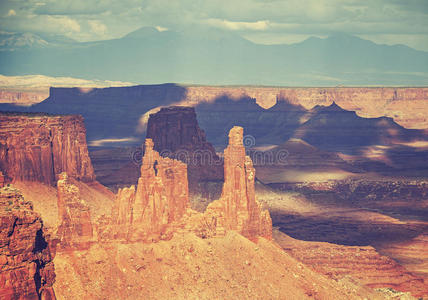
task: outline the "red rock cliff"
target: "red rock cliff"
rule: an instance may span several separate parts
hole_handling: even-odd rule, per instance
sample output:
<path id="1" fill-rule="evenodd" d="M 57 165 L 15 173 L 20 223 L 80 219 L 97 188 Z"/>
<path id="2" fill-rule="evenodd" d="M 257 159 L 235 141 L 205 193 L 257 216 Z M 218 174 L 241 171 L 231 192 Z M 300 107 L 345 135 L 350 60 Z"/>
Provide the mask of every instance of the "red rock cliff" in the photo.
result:
<path id="1" fill-rule="evenodd" d="M 71 182 L 66 173 L 61 173 L 57 183 L 58 215 L 59 225 L 57 233 L 61 249 L 81 249 L 88 248 L 93 236 L 93 232 L 89 207 L 81 198 L 78 187 Z"/>
<path id="2" fill-rule="evenodd" d="M 205 132 L 199 127 L 194 107 L 172 106 L 171 107 L 163 108 L 158 112 L 150 115 L 148 122 L 146 137 L 152 139 L 154 143 L 154 149 L 164 156 L 172 157 L 187 163 L 188 167 L 189 184 L 193 185 L 196 182 L 210 180 L 223 180 L 223 163 L 217 155 L 214 148 L 211 143 L 207 142 Z"/>
<path id="3" fill-rule="evenodd" d="M 3 187 L 5 182 L 3 173 L 0 171 L 0 188 Z"/>
<path id="4" fill-rule="evenodd" d="M 268 210 L 262 210 L 261 205 L 256 201 L 254 184 L 255 180 L 255 170 L 252 163 L 251 158 L 245 155 L 245 149 L 243 145 L 243 128 L 235 126 L 229 131 L 229 144 L 224 153 L 224 170 L 225 178 L 221 198 L 209 204 L 206 211 L 206 215 L 215 219 L 216 235 L 222 235 L 228 230 L 235 230 L 251 240 L 259 236 L 271 239 L 272 235 L 272 222 Z"/>
<path id="5" fill-rule="evenodd" d="M 33 211 L 31 202 L 25 201 L 19 191 L 15 189 L 5 187 L 0 189 L 0 299 L 55 299 L 55 294 L 52 286 L 55 280 L 55 274 L 49 244 L 43 231 L 44 230 L 43 223 L 39 215 Z"/>
<path id="6" fill-rule="evenodd" d="M 53 116 L 33 114 L 0 114 L 0 168 L 3 172 L 7 180 L 38 181 L 52 185 L 56 182 L 56 176 L 62 172 L 67 172 L 70 176 L 83 181 L 95 181 L 95 176 L 88 153 L 86 141 L 86 130 L 81 116 Z"/>

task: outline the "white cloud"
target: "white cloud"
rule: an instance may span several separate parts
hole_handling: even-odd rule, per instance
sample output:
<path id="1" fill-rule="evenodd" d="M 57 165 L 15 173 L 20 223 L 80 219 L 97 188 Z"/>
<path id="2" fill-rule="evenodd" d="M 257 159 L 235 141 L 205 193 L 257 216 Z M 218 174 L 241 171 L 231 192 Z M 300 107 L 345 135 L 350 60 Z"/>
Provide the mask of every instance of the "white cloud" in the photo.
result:
<path id="1" fill-rule="evenodd" d="M 74 19 L 71 18 L 67 16 L 53 16 L 47 15 L 49 16 L 44 16 L 50 27 L 53 27 L 58 26 L 60 31 L 65 32 L 80 32 L 81 30 L 80 24 Z"/>
<path id="2" fill-rule="evenodd" d="M 90 27 L 90 30 L 94 33 L 98 35 L 105 35 L 107 31 L 107 26 L 100 21 L 98 20 L 89 20 L 88 23 Z"/>
<path id="3" fill-rule="evenodd" d="M 12 16 L 16 16 L 16 11 L 14 9 L 10 9 L 7 14 L 8 17 Z"/>
<path id="4" fill-rule="evenodd" d="M 214 27 L 215 27 L 232 30 L 267 30 L 270 24 L 269 21 L 263 20 L 264 21 L 248 22 L 235 22 L 227 20 L 213 19 L 209 19 L 204 21 L 204 23 L 205 23 Z"/>

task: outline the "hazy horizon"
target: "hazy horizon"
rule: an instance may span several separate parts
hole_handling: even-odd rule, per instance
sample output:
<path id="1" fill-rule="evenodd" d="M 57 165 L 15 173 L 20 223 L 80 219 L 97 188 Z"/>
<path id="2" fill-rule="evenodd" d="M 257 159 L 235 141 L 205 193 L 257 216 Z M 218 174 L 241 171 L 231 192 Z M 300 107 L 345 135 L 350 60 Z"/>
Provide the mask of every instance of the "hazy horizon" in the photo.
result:
<path id="1" fill-rule="evenodd" d="M 79 78 L 89 80 L 132 82 L 138 84 L 176 83 L 192 85 L 316 86 L 428 86 L 428 1 L 388 1 L 384 0 L 368 1 L 343 0 L 325 1 L 261 1 L 255 0 L 235 1 L 206 1 L 200 4 L 189 1 L 173 2 L 148 0 L 144 1 L 127 0 L 119 3 L 110 0 L 96 1 L 7 1 L 0 3 L 0 74 L 8 76 L 37 75 Z"/>

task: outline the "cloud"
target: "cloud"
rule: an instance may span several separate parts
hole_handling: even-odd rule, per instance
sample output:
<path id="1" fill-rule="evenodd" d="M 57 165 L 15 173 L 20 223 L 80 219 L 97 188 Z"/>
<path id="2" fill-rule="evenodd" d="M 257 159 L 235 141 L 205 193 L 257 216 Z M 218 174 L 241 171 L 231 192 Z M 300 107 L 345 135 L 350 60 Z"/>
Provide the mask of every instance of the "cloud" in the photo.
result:
<path id="1" fill-rule="evenodd" d="M 428 50 L 428 0 L 422 0 L 251 0 L 211 0 L 205 1 L 183 0 L 178 1 L 162 0 L 124 0 L 120 1 L 108 0 L 15 0 L 1 2 L 0 7 L 0 26 L 5 31 L 54 32 L 64 34 L 81 41 L 96 40 L 102 38 L 117 38 L 143 26 L 150 26 L 161 30 L 179 31 L 197 26 L 207 26 L 235 32 L 240 35 L 265 43 L 278 43 L 284 40 L 298 40 L 302 37 L 311 36 L 324 36 L 338 31 L 361 36 L 369 35 L 373 41 L 384 41 L 416 45 Z M 10 11 L 14 11 L 16 15 L 7 17 Z"/>
<path id="2" fill-rule="evenodd" d="M 107 31 L 107 26 L 100 21 L 98 20 L 89 20 L 88 23 L 92 32 L 98 35 L 105 35 Z"/>
<path id="3" fill-rule="evenodd" d="M 39 33 L 60 34 L 64 35 L 69 36 L 80 33 L 81 27 L 78 21 L 67 16 L 57 16 L 45 15 L 41 16 L 37 15 L 28 15 L 24 18 L 20 18 L 16 17 L 12 18 L 0 18 L 0 28 L 8 28 L 8 31 L 14 32 L 33 33 Z"/>
<path id="4" fill-rule="evenodd" d="M 71 18 L 67 16 L 46 16 L 45 19 L 52 29 L 56 26 L 58 26 L 62 32 L 80 32 L 81 30 L 80 24 L 74 19 Z"/>
<path id="5" fill-rule="evenodd" d="M 16 11 L 14 9 L 10 9 L 7 14 L 7 17 L 14 16 L 16 16 Z"/>
<path id="6" fill-rule="evenodd" d="M 40 3 L 35 4 L 35 9 L 32 11 L 36 14 L 43 15 L 89 15 L 98 14 L 104 12 L 108 9 L 110 5 L 110 1 L 100 0 L 93 1 L 81 0 L 75 0 L 71 1 L 63 0 L 47 0 L 47 1 Z"/>
<path id="7" fill-rule="evenodd" d="M 266 30 L 269 26 L 269 21 L 263 20 L 265 21 L 247 22 L 236 22 L 225 20 L 213 19 L 209 19 L 203 22 L 214 27 L 233 30 Z"/>

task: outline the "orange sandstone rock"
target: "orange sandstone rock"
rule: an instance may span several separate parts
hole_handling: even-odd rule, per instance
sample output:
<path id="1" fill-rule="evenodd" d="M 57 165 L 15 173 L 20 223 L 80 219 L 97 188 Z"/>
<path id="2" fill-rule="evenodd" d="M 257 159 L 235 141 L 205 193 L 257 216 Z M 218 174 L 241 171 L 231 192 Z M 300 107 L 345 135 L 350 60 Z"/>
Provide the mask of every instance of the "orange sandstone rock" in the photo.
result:
<path id="1" fill-rule="evenodd" d="M 216 235 L 223 235 L 228 230 L 235 230 L 251 240 L 260 236 L 271 239 L 272 235 L 272 222 L 268 211 L 262 209 L 260 204 L 256 201 L 255 196 L 254 184 L 255 178 L 255 170 L 252 163 L 251 158 L 245 155 L 245 149 L 243 145 L 243 128 L 235 126 L 229 131 L 229 144 L 224 153 L 224 169 L 225 181 L 223 187 L 221 198 L 209 204 L 205 214 L 209 218 L 215 218 Z"/>
<path id="2" fill-rule="evenodd" d="M 81 199 L 78 187 L 71 182 L 66 173 L 60 173 L 58 183 L 57 181 L 58 201 L 58 211 L 59 225 L 57 234 L 60 241 L 60 248 L 65 249 L 81 249 L 88 248 L 89 244 L 93 237 L 93 231 L 91 221 L 90 211 L 88 205 Z"/>
<path id="3" fill-rule="evenodd" d="M 161 157 L 159 153 L 153 149 L 154 144 L 150 138 L 145 140 L 145 152 L 142 163 L 140 176 L 137 187 L 120 189 L 117 194 L 110 222 L 99 220 L 98 232 L 101 238 L 123 239 L 127 241 L 156 241 L 162 239 L 170 239 L 175 232 L 193 232 L 202 237 L 221 236 L 230 230 L 236 231 L 250 239 L 256 239 L 260 236 L 271 239 L 272 235 L 272 222 L 268 211 L 262 209 L 261 205 L 256 201 L 254 188 L 255 172 L 251 159 L 245 155 L 245 149 L 243 145 L 243 128 L 234 126 L 229 135 L 230 143 L 225 152 L 225 181 L 221 199 L 211 203 L 204 214 L 189 209 L 189 200 L 186 164 L 177 160 Z"/>
<path id="4" fill-rule="evenodd" d="M 45 233 L 43 223 L 39 215 L 33 211 L 32 203 L 24 199 L 18 190 L 11 188 L 5 187 L 0 189 L 0 299 L 56 299 L 54 291 L 52 286 L 55 281 L 55 272 L 53 262 L 53 256 L 50 251 L 49 238 Z"/>
<path id="5" fill-rule="evenodd" d="M 139 240 L 148 241 L 170 238 L 174 225 L 180 220 L 189 207 L 188 187 L 187 178 L 187 165 L 177 160 L 161 157 L 158 152 L 153 149 L 153 142 L 150 138 L 145 140 L 145 152 L 141 168 L 141 175 L 138 181 L 137 190 L 133 185 L 129 188 L 120 189 L 117 194 L 116 202 L 112 211 L 112 223 L 116 225 L 112 230 L 113 237 L 118 238 L 135 241 Z"/>
<path id="6" fill-rule="evenodd" d="M 0 170 L 0 188 L 4 186 L 5 182 L 4 176 L 2 172 Z"/>
<path id="7" fill-rule="evenodd" d="M 96 179 L 88 153 L 86 141 L 86 132 L 82 117 L 77 115 L 65 116 L 54 116 L 38 114 L 0 113 L 0 168 L 8 180 L 17 181 L 37 181 L 52 185 L 56 182 L 58 173 L 65 172 L 78 180 L 90 182 Z"/>

